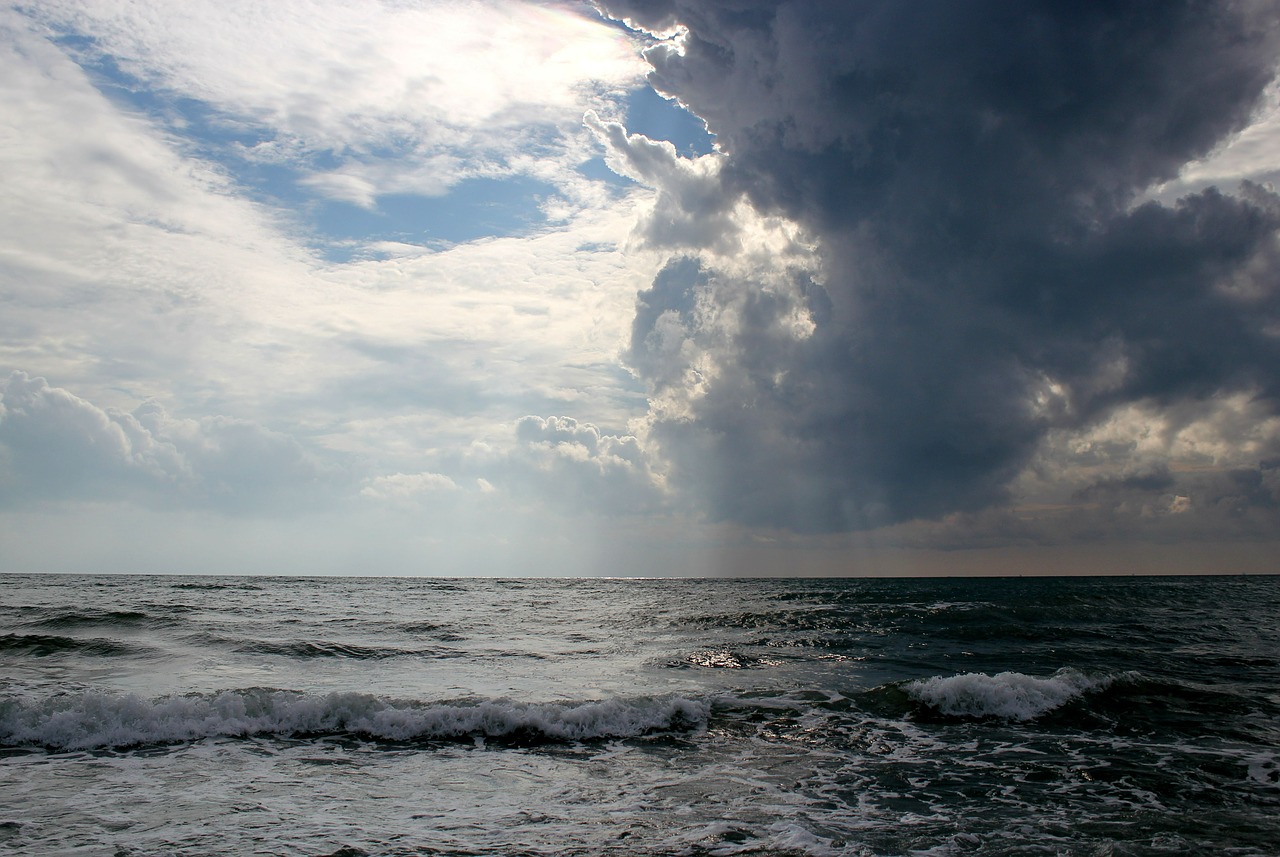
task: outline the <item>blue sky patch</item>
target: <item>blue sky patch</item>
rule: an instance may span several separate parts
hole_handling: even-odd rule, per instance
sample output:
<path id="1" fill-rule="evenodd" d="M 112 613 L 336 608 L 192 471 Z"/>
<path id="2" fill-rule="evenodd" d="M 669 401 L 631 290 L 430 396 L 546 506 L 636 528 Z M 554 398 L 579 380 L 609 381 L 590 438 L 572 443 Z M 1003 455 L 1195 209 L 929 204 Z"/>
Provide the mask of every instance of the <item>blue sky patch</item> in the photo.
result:
<path id="1" fill-rule="evenodd" d="M 517 175 L 508 177 L 467 179 L 455 185 L 447 195 L 437 197 L 409 194 L 391 194 L 378 197 L 376 208 L 371 210 L 341 201 L 319 200 L 312 204 L 312 222 L 325 236 L 340 240 L 386 240 L 412 244 L 459 243 L 492 236 L 507 236 L 525 233 L 546 223 L 546 217 L 540 206 L 545 199 L 557 193 L 554 185 L 530 177 Z"/>
<path id="2" fill-rule="evenodd" d="M 703 120 L 686 110 L 675 101 L 664 98 L 650 87 L 646 86 L 632 92 L 628 99 L 626 125 L 628 132 L 642 134 L 652 140 L 666 140 L 672 142 L 681 155 L 691 157 L 708 154 L 713 151 L 714 136 L 707 132 Z"/>
<path id="3" fill-rule="evenodd" d="M 446 195 L 380 194 L 373 209 L 324 197 L 303 182 L 306 177 L 341 166 L 342 159 L 333 151 L 311 150 L 290 161 L 261 161 L 246 151 L 276 138 L 272 130 L 249 117 L 232 116 L 205 102 L 159 88 L 123 69 L 115 58 L 102 52 L 94 39 L 66 33 L 57 40 L 70 49 L 104 95 L 128 111 L 144 115 L 166 130 L 188 154 L 217 165 L 248 197 L 292 216 L 311 243 L 332 262 L 346 261 L 358 254 L 360 245 L 381 241 L 428 245 L 461 243 L 483 238 L 524 234 L 548 224 L 542 203 L 557 193 L 555 185 L 524 175 L 473 178 L 458 182 Z M 630 132 L 673 143 L 682 156 L 694 157 L 712 152 L 714 139 L 699 118 L 646 85 L 631 92 L 626 101 L 626 124 Z M 601 156 L 585 161 L 576 169 L 581 176 L 621 189 L 633 183 L 609 170 Z M 376 160 L 395 162 L 396 151 L 376 152 Z"/>

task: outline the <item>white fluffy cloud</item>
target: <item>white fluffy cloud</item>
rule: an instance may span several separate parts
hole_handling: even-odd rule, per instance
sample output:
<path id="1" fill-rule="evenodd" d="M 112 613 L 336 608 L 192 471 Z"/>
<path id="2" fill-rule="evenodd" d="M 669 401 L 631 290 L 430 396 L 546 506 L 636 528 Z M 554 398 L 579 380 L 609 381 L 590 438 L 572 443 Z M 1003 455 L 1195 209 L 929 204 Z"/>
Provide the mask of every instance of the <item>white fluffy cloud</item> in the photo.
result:
<path id="1" fill-rule="evenodd" d="M 589 179 L 571 170 L 602 149 L 580 118 L 588 108 L 608 114 L 638 78 L 638 58 L 627 35 L 566 6 L 498 3 L 242 5 L 54 2 L 0 14 L 0 195 L 0 384 L 0 532 L 78 533 L 70 542 L 3 539 L 3 568 L 190 570 L 177 560 L 193 551 L 210 557 L 203 570 L 345 569 L 348 556 L 441 557 L 437 571 L 496 572 L 523 555 L 557 563 L 585 544 L 575 517 L 583 511 L 651 509 L 656 489 L 633 439 L 598 432 L 593 456 L 573 457 L 582 444 L 548 448 L 512 432 L 519 414 L 568 412 L 602 425 L 623 425 L 645 409 L 644 390 L 621 365 L 636 292 L 653 276 L 656 259 L 624 252 L 636 216 L 653 192 Z M 462 176 L 519 173 L 554 185 L 561 197 L 544 200 L 549 225 L 530 234 L 427 247 L 383 241 L 350 244 L 351 259 L 337 262 L 314 251 L 307 210 L 283 211 L 236 179 L 234 159 L 279 166 L 350 202 L 368 204 L 383 192 L 437 193 Z M 209 128 L 188 127 L 183 99 L 195 99 Z M 470 453 L 477 437 L 490 443 L 484 456 Z M 96 559 L 127 555 L 117 567 Z"/>
<path id="2" fill-rule="evenodd" d="M 334 479 L 335 473 L 307 452 L 291 437 L 243 420 L 212 416 L 197 420 L 171 418 L 157 403 L 145 403 L 130 413 L 100 408 L 64 389 L 50 386 L 44 379 L 16 372 L 0 383 L 0 481 L 4 486 L 3 496 L 13 505 L 34 499 L 70 500 L 124 498 L 150 505 L 212 506 L 235 512 L 269 510 L 286 497 L 291 507 L 317 486 Z"/>
<path id="3" fill-rule="evenodd" d="M 236 194 L 236 187 L 209 163 L 185 156 L 161 130 L 121 111 L 91 85 L 84 72 L 16 15 L 0 14 L 0 168 L 6 176 L 0 213 L 0 269 L 7 311 L 0 315 L 0 365 L 76 382 L 77 391 L 97 399 L 109 389 L 129 388 L 135 398 L 166 397 L 178 390 L 190 398 L 221 397 L 268 352 L 276 356 L 273 377 L 288 376 L 298 325 L 292 284 L 308 280 L 312 254 L 286 238 L 279 217 Z"/>
<path id="4" fill-rule="evenodd" d="M 370 206 L 379 192 L 439 193 L 463 177 L 511 173 L 534 148 L 546 155 L 569 145 L 585 103 L 604 104 L 638 83 L 644 69 L 629 39 L 576 4 L 459 0 L 421 5 L 370 1 L 286 0 L 266 5 L 245 0 L 182 3 L 49 0 L 28 11 L 57 32 L 92 36 L 86 54 L 109 56 L 124 72 L 149 87 L 204 102 L 215 111 L 215 120 L 260 138 L 239 150 L 242 157 L 262 162 L 296 161 L 324 153 L 309 169 L 311 187 L 336 198 Z"/>
<path id="5" fill-rule="evenodd" d="M 425 472 L 412 474 L 397 473 L 373 478 L 360 492 L 362 496 L 377 500 L 405 501 L 426 494 L 457 491 L 459 487 L 450 477 L 438 473 Z"/>
<path id="6" fill-rule="evenodd" d="M 251 199 L 216 164 L 194 157 L 174 131 L 119 107 L 95 88 L 84 71 L 22 16 L 9 12 L 3 18 L 5 61 L 0 67 L 0 167 L 6 176 L 0 213 L 0 266 L 6 310 L 0 314 L 0 368 L 42 375 L 97 404 L 129 409 L 152 397 L 176 413 L 210 413 L 295 427 L 327 446 L 367 456 L 372 472 L 419 472 L 421 449 L 468 441 L 530 411 L 570 410 L 590 419 L 623 424 L 643 403 L 640 388 L 617 366 L 636 290 L 651 276 L 654 262 L 622 252 L 641 190 L 614 200 L 609 208 L 572 211 L 567 221 L 528 237 L 494 238 L 437 250 L 381 242 L 346 264 L 318 259 L 290 219 Z M 101 5 L 94 14 L 150 14 L 168 20 L 158 7 Z M 571 37 L 584 22 L 566 13 L 540 10 L 538 19 L 562 23 Z M 586 135 L 577 103 L 571 121 Z"/>
<path id="7" fill-rule="evenodd" d="M 607 434 L 594 425 L 566 417 L 526 416 L 517 421 L 515 428 L 516 446 L 490 465 L 491 482 L 510 485 L 513 491 L 582 513 L 621 514 L 656 510 L 662 500 L 661 478 L 653 470 L 645 450 L 635 436 Z"/>
<path id="8" fill-rule="evenodd" d="M 738 194 L 726 191 L 719 177 L 724 157 L 715 153 L 695 158 L 679 157 L 673 144 L 667 141 L 653 141 L 640 134 L 629 134 L 621 123 L 602 121 L 595 113 L 588 113 L 584 121 L 608 148 L 608 163 L 616 172 L 655 189 L 657 193 L 656 200 L 638 227 L 637 232 L 644 246 L 664 249 L 681 248 L 694 250 L 707 249 L 725 255 L 741 250 L 741 227 L 734 217 Z"/>

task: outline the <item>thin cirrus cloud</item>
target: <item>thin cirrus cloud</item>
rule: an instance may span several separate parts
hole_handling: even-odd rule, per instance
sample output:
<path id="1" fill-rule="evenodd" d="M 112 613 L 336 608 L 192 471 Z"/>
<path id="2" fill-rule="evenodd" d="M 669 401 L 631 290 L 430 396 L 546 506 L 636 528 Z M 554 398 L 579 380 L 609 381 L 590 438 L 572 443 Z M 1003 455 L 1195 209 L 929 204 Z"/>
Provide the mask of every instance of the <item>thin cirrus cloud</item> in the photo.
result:
<path id="1" fill-rule="evenodd" d="M 487 240 L 432 249 L 405 241 L 360 240 L 361 258 L 337 265 L 310 250 L 310 209 L 275 206 L 238 182 L 218 144 L 166 116 L 139 112 L 106 98 L 98 85 L 28 18 L 10 14 L 4 96 L 11 134 L 4 154 L 14 180 L 6 186 L 10 314 L 5 317 L 7 363 L 78 381 L 95 396 L 122 382 L 138 396 L 170 395 L 224 407 L 254 407 L 283 392 L 342 386 L 363 369 L 400 371 L 417 364 L 446 365 L 453 385 L 490 387 L 486 373 L 470 380 L 460 358 L 501 367 L 511 385 L 546 391 L 553 398 L 575 395 L 539 367 L 524 384 L 510 370 L 539 365 L 553 344 L 570 375 L 581 376 L 617 351 L 606 329 L 623 329 L 635 280 L 619 253 L 631 202 L 609 189 L 581 191 L 610 201 L 609 209 L 569 207 L 574 229 L 542 229 L 524 241 L 486 235 Z M 42 5 L 41 16 L 90 29 L 98 53 L 123 40 L 121 65 L 135 68 L 136 76 L 189 98 L 217 95 L 227 123 L 271 92 L 292 91 L 290 74 L 313 75 L 316 61 L 298 70 L 288 63 L 289 49 L 274 54 L 279 78 L 249 76 L 233 51 L 257 43 L 234 35 L 253 22 L 200 5 L 190 20 L 165 6 Z M 544 62 L 530 73 L 503 67 L 515 94 L 494 83 L 487 101 L 521 106 L 533 95 L 582 136 L 580 103 L 565 113 L 569 93 L 602 90 L 600 50 L 616 51 L 617 34 L 564 11 L 528 7 Z M 304 121 L 280 107 L 278 121 L 344 127 L 356 138 L 340 145 L 367 148 L 400 122 L 392 104 L 357 106 Z M 494 8 L 473 5 L 432 7 L 438 16 L 480 15 L 469 54 L 436 63 L 494 69 L 512 58 L 486 56 Z M 327 6 L 292 38 L 332 41 L 344 7 Z M 547 65 L 586 69 L 594 76 L 542 87 Z M 383 52 L 394 55 L 406 22 L 373 18 L 385 25 Z M 328 73 L 351 89 L 330 91 L 333 101 L 357 99 L 361 79 Z M 425 137 L 437 106 L 409 104 L 425 114 L 412 118 Z M 275 25 L 300 11 L 280 5 L 269 16 Z M 238 384 L 261 364 L 271 366 L 250 385 Z M 584 29 L 604 45 L 580 45 Z M 611 368 L 603 386 L 617 387 L 619 373 Z M 378 4 L 369 13 L 409 14 Z M 358 121 L 359 108 L 373 116 L 368 129 Z M 556 57 L 581 51 L 577 66 Z M 400 155 L 407 171 L 417 168 L 411 155 Z M 460 39 L 460 19 L 444 30 Z M 319 92 L 304 100 L 324 108 Z M 175 62 L 193 79 L 168 69 Z M 76 56 L 89 49 L 72 42 Z"/>
<path id="2" fill-rule="evenodd" d="M 42 4 L 33 13 L 123 87 L 141 90 L 162 110 L 177 111 L 180 122 L 196 118 L 225 135 L 226 158 L 281 167 L 295 174 L 298 184 L 323 196 L 373 209 L 380 195 L 409 192 L 436 197 L 466 178 L 518 173 L 547 178 L 567 170 L 580 150 L 578 121 L 584 102 L 616 99 L 637 85 L 642 68 L 627 38 L 568 6 L 507 2 L 446 2 L 417 6 L 377 2 L 333 3 L 297 0 L 273 4 L 200 2 L 184 4 L 180 15 L 168 3 L 85 3 L 56 1 Z M 185 117 L 180 99 L 194 100 L 201 109 Z"/>

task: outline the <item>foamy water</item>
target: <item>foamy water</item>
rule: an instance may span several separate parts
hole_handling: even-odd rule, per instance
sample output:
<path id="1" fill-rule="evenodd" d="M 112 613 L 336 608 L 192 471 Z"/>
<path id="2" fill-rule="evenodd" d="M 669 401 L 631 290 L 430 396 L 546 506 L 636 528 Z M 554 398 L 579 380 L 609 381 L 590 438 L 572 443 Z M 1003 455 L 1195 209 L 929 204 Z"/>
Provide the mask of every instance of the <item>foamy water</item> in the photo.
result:
<path id="1" fill-rule="evenodd" d="M 474 581 L 0 576 L 0 849 L 15 854 L 413 854 L 1274 854 L 1280 826 L 1280 578 L 921 581 Z"/>
<path id="2" fill-rule="evenodd" d="M 609 700 L 562 704 L 529 704 L 510 701 L 461 704 L 430 704 L 385 699 L 361 693 L 333 693 L 317 696 L 277 690 L 257 689 L 144 700 L 132 694 L 72 693 L 30 703 L 9 701 L 0 706 L 0 742 L 8 746 L 38 746 L 57 750 L 102 749 L 188 742 L 204 738 L 251 737 L 345 736 L 373 740 L 445 740 L 475 737 L 573 741 L 631 737 L 705 727 L 708 714 L 707 703 L 678 698 L 650 700 Z"/>
<path id="3" fill-rule="evenodd" d="M 993 718 L 1015 721 L 1029 721 L 1082 698 L 1086 693 L 1105 689 L 1112 684 L 1115 676 L 1107 675 L 1091 677 L 1068 667 L 1048 677 L 1036 677 L 1014 672 L 1003 672 L 993 676 L 971 673 L 945 677 L 941 676 L 908 682 L 902 686 L 910 697 L 947 715 L 960 717 Z"/>

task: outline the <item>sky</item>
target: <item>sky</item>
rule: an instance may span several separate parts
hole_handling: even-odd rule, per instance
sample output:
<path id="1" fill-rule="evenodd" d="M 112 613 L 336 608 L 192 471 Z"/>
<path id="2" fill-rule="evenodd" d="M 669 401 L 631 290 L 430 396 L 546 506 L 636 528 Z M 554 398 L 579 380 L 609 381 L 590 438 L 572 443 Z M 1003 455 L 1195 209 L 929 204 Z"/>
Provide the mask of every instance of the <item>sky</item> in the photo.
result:
<path id="1" fill-rule="evenodd" d="M 1280 572 L 1280 195 L 1280 4 L 1269 2 L 1050 3 L 773 0 L 600 0 L 596 3 L 489 0 L 43 0 L 0 6 L 0 572 L 418 575 L 909 575 Z"/>

